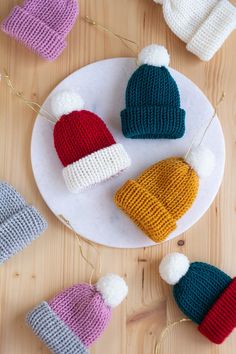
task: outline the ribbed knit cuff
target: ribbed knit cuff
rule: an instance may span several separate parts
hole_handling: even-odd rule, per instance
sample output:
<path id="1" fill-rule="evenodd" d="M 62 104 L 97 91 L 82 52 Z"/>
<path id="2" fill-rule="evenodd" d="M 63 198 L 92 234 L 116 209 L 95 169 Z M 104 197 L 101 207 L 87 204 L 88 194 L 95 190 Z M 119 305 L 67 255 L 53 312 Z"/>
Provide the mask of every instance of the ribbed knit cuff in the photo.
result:
<path id="1" fill-rule="evenodd" d="M 16 6 L 12 11 L 8 18 L 3 21 L 1 28 L 3 31 L 22 43 L 27 47 L 45 59 L 51 61 L 55 60 L 59 56 L 66 46 L 66 42 L 64 38 L 60 37 L 55 31 L 50 28 L 46 24 L 30 14 L 20 7 Z"/>
<path id="2" fill-rule="evenodd" d="M 88 351 L 80 340 L 75 334 L 54 312 L 50 307 L 47 302 L 43 302 L 34 309 L 27 315 L 26 320 L 27 324 L 31 327 L 33 331 L 48 347 L 54 354 L 88 354 Z"/>
<path id="3" fill-rule="evenodd" d="M 22 250 L 41 234 L 47 227 L 47 223 L 46 221 L 33 206 L 25 206 L 24 208 L 0 224 L 0 264 L 4 262 L 17 253 Z"/>
<path id="4" fill-rule="evenodd" d="M 123 210 L 134 222 L 138 226 L 143 230 L 145 234 L 155 242 L 160 242 L 166 239 L 166 238 L 171 232 L 175 230 L 176 226 L 176 222 L 169 213 L 164 206 L 160 203 L 156 197 L 155 197 L 134 180 L 128 180 L 121 189 L 117 191 L 114 200 L 117 206 Z"/>
<path id="5" fill-rule="evenodd" d="M 236 278 L 234 278 L 230 284 L 218 299 L 209 311 L 202 322 L 198 327 L 199 331 L 211 341 L 216 344 L 221 344 L 233 330 L 236 326 Z"/>
<path id="6" fill-rule="evenodd" d="M 212 11 L 209 16 L 206 20 L 201 26 L 187 45 L 187 49 L 191 52 L 198 56 L 202 60 L 207 61 L 211 59 L 218 50 L 223 44 L 232 31 L 236 28 L 236 7 L 227 0 L 220 0 Z"/>
<path id="7" fill-rule="evenodd" d="M 104 181 L 118 174 L 125 169 L 130 166 L 131 162 L 129 157 L 122 144 L 117 144 L 117 143 L 107 147 L 99 150 L 69 165 L 63 169 L 63 176 L 66 184 L 69 191 L 73 193 L 77 193 L 82 191 L 87 188 Z"/>
<path id="8" fill-rule="evenodd" d="M 122 130 L 125 137 L 135 139 L 175 139 L 180 138 L 184 135 L 185 131 L 185 111 L 180 108 L 166 106 L 142 106 L 138 107 L 128 107 L 121 112 L 121 116 Z"/>

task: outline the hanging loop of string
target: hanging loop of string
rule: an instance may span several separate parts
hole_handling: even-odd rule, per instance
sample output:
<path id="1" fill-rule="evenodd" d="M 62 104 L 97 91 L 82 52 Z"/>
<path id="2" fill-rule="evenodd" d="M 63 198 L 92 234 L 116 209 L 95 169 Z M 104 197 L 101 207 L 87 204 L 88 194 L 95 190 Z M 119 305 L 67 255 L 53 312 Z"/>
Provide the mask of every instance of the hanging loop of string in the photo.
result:
<path id="1" fill-rule="evenodd" d="M 137 43 L 136 42 L 129 39 L 118 34 L 114 32 L 108 28 L 100 24 L 87 16 L 83 17 L 80 18 L 93 26 L 95 26 L 99 29 L 103 30 L 103 31 L 108 33 L 112 35 L 121 41 L 121 43 L 133 53 L 135 57 L 137 56 L 139 49 L 139 47 Z M 136 46 L 136 50 L 133 50 L 131 46 L 132 45 Z"/>
<path id="2" fill-rule="evenodd" d="M 37 103 L 24 97 L 23 93 L 17 90 L 14 86 L 11 80 L 9 75 L 5 69 L 3 70 L 4 74 L 0 74 L 0 79 L 4 79 L 8 87 L 12 92 L 12 93 L 25 103 L 26 105 L 36 113 L 39 114 L 52 124 L 55 124 L 56 120 L 56 118 L 49 112 Z"/>
<path id="3" fill-rule="evenodd" d="M 214 110 L 212 115 L 202 134 L 202 136 L 197 146 L 200 146 L 202 143 L 205 137 L 208 130 L 211 125 L 217 114 L 217 111 L 218 107 L 223 101 L 225 97 L 225 92 L 222 92 L 222 94 L 220 98 L 216 104 L 214 108 Z M 185 156 L 185 160 L 186 159 L 191 151 L 192 148 L 195 144 L 198 137 L 198 135 L 196 135 L 193 139 L 191 144 Z"/>
<path id="4" fill-rule="evenodd" d="M 86 242 L 89 246 L 90 246 L 96 251 L 98 258 L 98 271 L 100 275 L 101 273 L 101 256 L 99 251 L 95 245 L 90 241 L 81 236 L 80 234 L 76 232 L 69 221 L 62 215 L 58 215 L 58 218 L 72 230 L 78 242 L 81 256 L 86 263 L 91 267 L 91 272 L 89 280 L 90 287 L 92 284 L 92 282 L 94 274 L 96 270 L 96 266 L 85 256 L 83 249 L 82 241 Z"/>
<path id="5" fill-rule="evenodd" d="M 156 345 L 155 348 L 155 353 L 153 354 L 161 354 L 161 345 L 164 339 L 170 330 L 177 326 L 178 325 L 185 322 L 191 322 L 191 320 L 187 318 L 183 318 L 179 320 L 172 323 L 171 323 L 165 327 L 161 333 L 159 340 Z"/>

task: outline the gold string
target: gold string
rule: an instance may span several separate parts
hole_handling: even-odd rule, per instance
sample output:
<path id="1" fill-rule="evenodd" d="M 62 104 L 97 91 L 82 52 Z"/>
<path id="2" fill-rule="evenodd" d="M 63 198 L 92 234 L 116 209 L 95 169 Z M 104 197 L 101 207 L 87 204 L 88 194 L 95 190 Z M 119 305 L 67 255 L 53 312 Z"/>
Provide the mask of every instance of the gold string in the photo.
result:
<path id="1" fill-rule="evenodd" d="M 70 228 L 73 232 L 79 244 L 79 248 L 81 256 L 86 263 L 91 267 L 91 272 L 89 280 L 89 284 L 92 285 L 92 282 L 94 274 L 96 270 L 96 267 L 92 264 L 94 263 L 90 262 L 88 258 L 84 255 L 82 242 L 81 241 L 83 240 L 85 242 L 95 250 L 97 254 L 98 258 L 99 268 L 98 270 L 100 275 L 101 271 L 101 256 L 99 251 L 95 245 L 90 241 L 86 239 L 78 233 L 75 230 L 72 226 L 70 222 L 62 215 L 58 215 L 58 218 Z"/>
<path id="2" fill-rule="evenodd" d="M 95 26 L 99 29 L 103 30 L 103 31 L 113 35 L 115 37 L 120 40 L 122 44 L 126 46 L 134 55 L 136 57 L 138 53 L 139 49 L 139 47 L 137 43 L 136 42 L 129 39 L 118 34 L 114 32 L 108 28 L 100 24 L 87 16 L 83 17 L 80 18 L 93 26 Z M 136 46 L 136 51 L 134 51 L 130 45 L 131 44 Z"/>
<path id="3" fill-rule="evenodd" d="M 183 323 L 184 322 L 191 322 L 191 320 L 187 318 L 183 318 L 170 324 L 162 330 L 159 340 L 156 345 L 155 348 L 155 354 L 160 354 L 161 345 L 163 341 L 163 340 L 167 334 L 171 329 L 179 324 Z"/>
<path id="4" fill-rule="evenodd" d="M 203 141 L 210 126 L 215 117 L 216 117 L 217 111 L 218 106 L 222 103 L 225 97 L 225 92 L 222 92 L 222 94 L 220 98 L 216 104 L 214 108 L 214 110 L 212 115 L 203 133 L 200 141 L 197 146 L 200 146 Z M 193 147 L 198 136 L 197 134 L 193 139 L 191 144 L 185 156 L 185 160 L 187 158 L 192 148 Z"/>
<path id="5" fill-rule="evenodd" d="M 11 80 L 9 75 L 5 69 L 3 70 L 4 74 L 0 74 L 0 78 L 1 78 L 5 79 L 6 83 L 6 84 L 8 87 L 13 93 L 15 95 L 21 100 L 30 108 L 36 113 L 41 115 L 43 117 L 48 121 L 53 124 L 55 124 L 56 118 L 52 116 L 52 114 L 46 110 L 36 102 L 29 100 L 28 99 L 24 97 L 23 93 L 17 90 L 14 86 Z"/>

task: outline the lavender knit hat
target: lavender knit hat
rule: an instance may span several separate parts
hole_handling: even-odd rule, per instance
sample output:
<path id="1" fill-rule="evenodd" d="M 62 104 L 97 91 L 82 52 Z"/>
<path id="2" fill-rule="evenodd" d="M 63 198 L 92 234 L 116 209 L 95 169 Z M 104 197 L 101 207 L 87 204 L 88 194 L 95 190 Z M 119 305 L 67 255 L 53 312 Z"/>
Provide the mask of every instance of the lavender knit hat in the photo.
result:
<path id="1" fill-rule="evenodd" d="M 108 274 L 100 279 L 94 286 L 87 284 L 80 284 L 73 286 L 62 292 L 50 301 L 41 303 L 27 315 L 26 321 L 36 334 L 48 347 L 54 354 L 88 354 L 88 349 L 103 332 L 109 323 L 111 316 L 112 308 L 120 304 L 126 296 L 128 292 L 128 288 L 124 280 L 120 277 L 114 274 Z"/>
<path id="2" fill-rule="evenodd" d="M 39 213 L 35 207 L 27 205 L 22 196 L 10 185 L 4 182 L 0 182 L 0 264 L 1 264 L 23 249 L 41 234 L 47 227 L 47 223 L 43 217 Z"/>
<path id="3" fill-rule="evenodd" d="M 78 0 L 26 0 L 23 6 L 18 6 L 14 7 L 10 14 L 3 22 L 1 26 L 2 30 L 25 45 L 27 47 L 38 54 L 40 56 L 47 60 L 53 61 L 60 55 L 66 46 L 66 37 L 72 28 L 78 15 Z"/>

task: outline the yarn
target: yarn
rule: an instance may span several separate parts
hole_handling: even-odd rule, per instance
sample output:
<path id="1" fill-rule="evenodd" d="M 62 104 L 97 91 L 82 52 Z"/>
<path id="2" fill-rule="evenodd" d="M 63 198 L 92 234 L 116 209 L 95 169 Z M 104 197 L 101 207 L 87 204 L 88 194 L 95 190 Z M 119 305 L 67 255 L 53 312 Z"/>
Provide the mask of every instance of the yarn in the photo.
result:
<path id="1" fill-rule="evenodd" d="M 131 161 L 122 145 L 117 143 L 103 121 L 95 114 L 86 110 L 76 110 L 76 103 L 81 108 L 81 99 L 77 99 L 69 100 L 65 100 L 65 91 L 56 95 L 52 100 L 52 104 L 54 112 L 59 111 L 68 112 L 72 106 L 74 111 L 62 116 L 55 125 L 54 130 L 54 145 L 59 158 L 63 166 L 63 176 L 67 187 L 70 192 L 75 193 L 83 191 L 84 189 L 102 182 L 118 174 L 126 168 L 130 166 Z M 66 92 L 66 97 L 70 96 L 70 92 Z M 71 92 L 73 98 L 75 93 Z"/>
<path id="2" fill-rule="evenodd" d="M 236 27 L 236 8 L 229 0 L 169 0 L 153 0 L 157 3 L 163 4 L 163 13 L 166 22 L 172 31 L 182 40 L 187 44 L 187 49 L 204 61 L 209 61 L 221 47 L 227 38 Z"/>
<path id="3" fill-rule="evenodd" d="M 56 119 L 52 115 L 52 114 L 45 109 L 40 105 L 38 103 L 28 99 L 24 96 L 22 92 L 17 90 L 14 86 L 7 71 L 4 68 L 4 72 L 2 75 L 0 72 L 0 80 L 3 79 L 5 80 L 7 86 L 13 94 L 21 100 L 31 109 L 36 113 L 39 114 L 46 119 L 49 123 L 54 124 L 55 124 Z"/>
<path id="4" fill-rule="evenodd" d="M 135 139 L 154 139 L 161 138 L 176 139 L 182 137 L 185 131 L 185 111 L 180 108 L 180 97 L 177 85 L 166 66 L 169 62 L 169 55 L 164 47 L 156 45 L 152 45 L 143 49 L 139 54 L 138 61 L 141 64 L 131 77 L 128 83 L 126 91 L 126 107 L 121 113 L 122 130 L 125 137 Z"/>
<path id="5" fill-rule="evenodd" d="M 71 287 L 58 294 L 57 296 L 48 302 L 43 302 L 30 312 L 26 317 L 27 322 L 37 336 L 38 335 L 53 352 L 57 354 L 74 353 L 88 353 L 87 349 L 100 337 L 110 322 L 112 313 L 112 307 L 120 304 L 128 294 L 128 288 L 124 280 L 119 276 L 112 274 L 108 274 L 100 279 L 93 287 L 87 284 L 78 284 Z"/>
<path id="6" fill-rule="evenodd" d="M 20 42 L 43 58 L 52 61 L 56 59 L 66 47 L 66 37 L 72 28 L 78 15 L 78 4 L 77 0 L 62 0 L 58 1 L 38 0 L 26 0 L 22 6 L 15 6 L 8 17 L 2 23 L 1 28 L 3 31 Z"/>
<path id="7" fill-rule="evenodd" d="M 40 214 L 36 208 L 32 206 L 28 206 L 22 196 L 10 185 L 4 182 L 0 182 L 0 264 L 1 264 L 26 247 L 42 233 L 47 227 L 47 222 Z"/>
<path id="8" fill-rule="evenodd" d="M 83 245 L 82 244 L 82 240 L 86 243 L 92 248 L 94 249 L 97 254 L 98 260 L 98 270 L 99 274 L 101 274 L 102 264 L 101 259 L 101 255 L 99 251 L 99 250 L 94 243 L 89 240 L 85 238 L 77 232 L 75 230 L 69 221 L 62 215 L 57 215 L 57 216 L 60 220 L 63 223 L 72 230 L 74 235 L 76 238 L 78 242 L 80 253 L 81 256 L 85 262 L 89 265 L 91 269 L 91 273 L 89 279 L 89 284 L 92 285 L 92 281 L 94 274 L 96 270 L 96 267 L 88 258 L 84 253 Z"/>
<path id="9" fill-rule="evenodd" d="M 136 42 L 129 39 L 116 33 L 110 29 L 100 24 L 96 21 L 95 20 L 90 18 L 87 16 L 81 18 L 87 23 L 99 29 L 112 35 L 116 38 L 127 48 L 136 56 L 137 55 L 136 51 L 138 51 L 138 45 Z M 132 45 L 136 47 L 136 50 L 133 50 L 131 46 Z"/>
<path id="10" fill-rule="evenodd" d="M 181 267 L 176 268 L 176 260 L 177 254 L 173 253 L 164 257 L 160 264 L 160 274 L 162 278 L 172 284 L 171 280 L 173 276 L 172 273 L 175 272 L 176 281 L 173 287 L 173 293 L 176 303 L 185 315 L 194 322 L 198 324 L 198 330 L 212 342 L 218 344 L 223 342 L 236 326 L 236 281 L 219 269 L 209 264 L 201 262 L 197 262 L 191 263 L 184 273 Z M 178 262 L 184 256 L 179 254 L 179 255 Z M 165 270 L 163 273 L 163 267 Z"/>
<path id="11" fill-rule="evenodd" d="M 171 323 L 166 326 L 161 333 L 160 338 L 156 345 L 155 350 L 155 354 L 159 354 L 160 353 L 161 345 L 162 342 L 165 337 L 170 329 L 171 329 L 182 323 L 190 322 L 191 320 L 184 318 L 183 318 L 179 320 Z"/>

